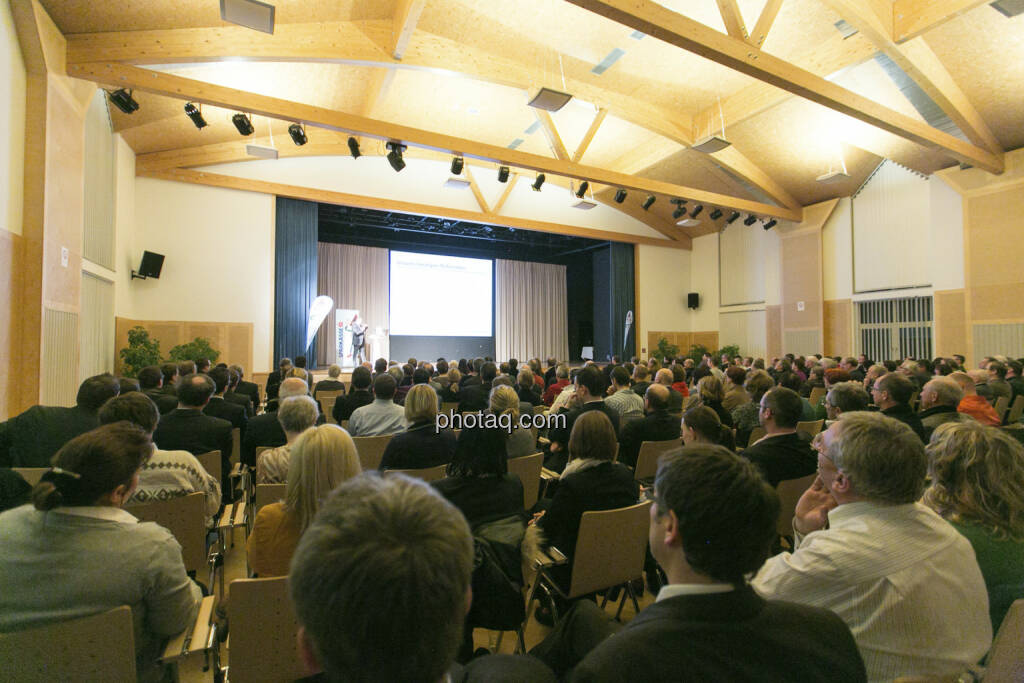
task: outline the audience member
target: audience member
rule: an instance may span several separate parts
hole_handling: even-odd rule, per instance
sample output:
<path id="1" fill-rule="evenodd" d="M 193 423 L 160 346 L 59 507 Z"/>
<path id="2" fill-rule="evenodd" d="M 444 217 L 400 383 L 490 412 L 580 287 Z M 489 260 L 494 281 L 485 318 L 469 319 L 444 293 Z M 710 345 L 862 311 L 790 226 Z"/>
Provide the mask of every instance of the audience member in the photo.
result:
<path id="1" fill-rule="evenodd" d="M 651 384 L 649 380 L 650 372 L 647 366 L 641 363 L 636 365 L 633 372 L 632 381 L 632 389 L 638 396 L 645 397 L 647 389 Z"/>
<path id="2" fill-rule="evenodd" d="M 576 395 L 579 405 L 566 413 L 564 426 L 552 427 L 549 431 L 550 453 L 544 465 L 555 472 L 562 472 L 568 460 L 568 443 L 576 420 L 586 413 L 595 411 L 604 413 L 609 419 L 614 435 L 618 430 L 619 420 L 618 413 L 603 401 L 604 379 L 602 373 L 595 366 L 585 367 L 578 375 Z"/>
<path id="3" fill-rule="evenodd" d="M 776 488 L 780 481 L 800 478 L 814 473 L 816 466 L 816 454 L 807 437 L 795 430 L 799 420 L 802 406 L 801 398 L 795 391 L 782 387 L 776 387 L 765 393 L 760 402 L 760 423 L 767 435 L 744 450 L 742 455 L 758 466 L 771 486 Z"/>
<path id="4" fill-rule="evenodd" d="M 668 402 L 668 411 L 678 416 L 682 413 L 685 398 L 682 393 L 672 387 L 674 380 L 674 375 L 671 369 L 663 368 L 657 371 L 654 376 L 654 383 L 662 385 L 669 389 Z"/>
<path id="5" fill-rule="evenodd" d="M 874 404 L 879 408 L 882 414 L 905 423 L 916 433 L 923 443 L 927 441 L 927 435 L 919 417 L 910 406 L 910 400 L 915 391 L 913 382 L 900 373 L 888 373 L 876 380 L 871 388 L 871 393 Z"/>
<path id="6" fill-rule="evenodd" d="M 433 482 L 433 486 L 449 501 L 460 510 L 472 529 L 487 523 L 523 513 L 523 486 L 518 477 L 507 473 L 507 458 L 505 454 L 505 435 L 500 428 L 470 427 L 460 433 L 454 456 L 448 466 L 446 478 Z"/>
<path id="7" fill-rule="evenodd" d="M 313 521 L 322 502 L 342 483 L 360 474 L 360 463 L 352 438 L 337 425 L 323 425 L 305 430 L 294 443 L 288 463 L 284 499 L 262 506 L 256 516 L 254 525 L 246 544 L 248 563 L 255 574 L 261 577 L 283 576 L 288 574 L 290 562 L 300 538 Z M 313 402 L 310 397 L 293 397 L 286 400 L 282 410 L 294 402 Z"/>
<path id="8" fill-rule="evenodd" d="M 955 372 L 948 377 L 958 383 L 963 392 L 963 397 L 957 407 L 958 411 L 972 417 L 980 423 L 992 426 L 999 426 L 1001 421 L 991 404 L 982 397 L 977 394 L 974 382 L 969 373 Z"/>
<path id="9" fill-rule="evenodd" d="M 866 681 L 864 666 L 848 627 L 829 610 L 760 598 L 745 579 L 759 569 L 771 551 L 779 507 L 779 499 L 751 464 L 717 446 L 699 445 L 662 457 L 658 468 L 651 511 L 650 550 L 669 579 L 654 601 L 624 627 L 611 621 L 593 602 L 579 601 L 545 641 L 531 651 L 561 675 L 575 665 L 570 680 L 610 682 L 642 679 L 655 683 L 684 680 L 747 682 L 774 681 Z"/>
<path id="10" fill-rule="evenodd" d="M 630 377 L 628 371 L 622 366 L 615 366 L 611 372 L 612 394 L 605 399 L 605 403 L 617 413 L 622 424 L 629 420 L 642 418 L 644 414 L 644 399 L 630 389 Z"/>
<path id="11" fill-rule="evenodd" d="M 316 399 L 318 392 L 325 391 L 345 391 L 345 384 L 340 379 L 342 368 L 336 363 L 329 366 L 328 371 L 328 378 L 320 381 L 315 384 L 312 393 L 314 399 Z"/>
<path id="12" fill-rule="evenodd" d="M 732 428 L 733 422 L 731 415 L 723 406 L 724 393 L 723 384 L 713 375 L 701 379 L 698 383 L 695 396 L 690 397 L 687 408 L 703 405 L 713 410 L 718 416 L 721 423 L 727 427 Z"/>
<path id="13" fill-rule="evenodd" d="M 506 434 L 506 454 L 509 459 L 530 455 L 538 451 L 534 432 L 528 427 L 519 426 L 521 403 L 519 397 L 511 387 L 505 386 L 493 386 L 490 397 L 490 410 L 495 416 L 509 415 L 511 429 Z"/>
<path id="14" fill-rule="evenodd" d="M 406 429 L 408 425 L 404 415 L 404 408 L 394 403 L 393 399 L 397 384 L 394 378 L 389 374 L 382 374 L 374 381 L 373 390 L 375 399 L 372 403 L 355 409 L 349 419 L 348 430 L 352 436 L 370 436 L 392 434 L 396 434 Z"/>
<path id="15" fill-rule="evenodd" d="M 443 382 L 443 387 L 439 395 L 443 403 L 458 403 L 458 390 L 462 375 L 456 367 L 453 367 L 448 370 L 445 382 Z"/>
<path id="16" fill-rule="evenodd" d="M 998 361 L 992 361 L 987 365 L 988 377 L 987 384 L 991 391 L 993 404 L 1000 397 L 1005 398 L 1008 404 L 1013 399 L 1013 389 L 1006 380 L 1008 369 L 1006 364 Z"/>
<path id="17" fill-rule="evenodd" d="M 939 376 L 926 383 L 921 392 L 920 399 L 921 411 L 919 415 L 924 429 L 930 438 L 932 433 L 938 426 L 947 422 L 962 421 L 975 421 L 965 413 L 958 412 L 957 408 L 964 395 L 961 387 L 956 381 L 945 376 Z"/>
<path id="18" fill-rule="evenodd" d="M 732 430 L 724 427 L 715 411 L 706 406 L 698 405 L 689 409 L 682 418 L 680 431 L 683 444 L 688 445 L 700 443 L 722 445 L 733 453 L 735 446 Z"/>
<path id="19" fill-rule="evenodd" d="M 517 383 L 516 390 L 521 401 L 527 402 L 534 406 L 540 405 L 543 403 L 540 389 L 534 380 L 533 372 L 527 367 L 520 370 L 517 376 Z"/>
<path id="20" fill-rule="evenodd" d="M 760 401 L 764 394 L 774 386 L 774 380 L 765 370 L 756 368 L 747 373 L 747 377 L 744 383 L 744 388 L 750 400 L 733 410 L 731 415 L 736 431 L 736 440 L 737 444 L 747 445 L 752 431 L 759 425 Z"/>
<path id="21" fill-rule="evenodd" d="M 215 390 L 203 410 L 204 414 L 227 420 L 231 423 L 232 427 L 240 429 L 240 438 L 244 438 L 248 419 L 244 407 L 239 404 L 225 400 L 225 394 L 230 384 L 230 371 L 226 368 L 217 368 L 211 369 L 207 376 L 214 382 Z"/>
<path id="22" fill-rule="evenodd" d="M 346 395 L 337 397 L 332 411 L 335 422 L 339 424 L 350 419 L 353 412 L 357 409 L 373 402 L 373 396 L 370 390 L 371 384 L 371 373 L 367 368 L 359 366 L 352 371 L 349 391 Z"/>
<path id="23" fill-rule="evenodd" d="M 655 383 L 648 388 L 645 398 L 646 415 L 641 419 L 628 422 L 622 428 L 618 461 L 631 467 L 635 467 L 641 446 L 644 441 L 665 441 L 680 438 L 680 419 L 668 413 L 667 404 L 670 388 Z"/>
<path id="24" fill-rule="evenodd" d="M 397 434 L 390 440 L 384 452 L 380 466 L 380 470 L 397 469 L 406 469 L 411 470 L 435 467 L 451 462 L 456 448 L 456 436 L 450 428 L 439 429 L 437 424 L 438 400 L 436 392 L 427 384 L 415 384 L 407 393 L 404 408 L 404 418 L 408 425 L 405 431 Z"/>
<path id="25" fill-rule="evenodd" d="M 242 366 L 237 364 L 231 364 L 228 369 L 238 374 L 238 382 L 234 389 L 237 394 L 243 395 L 248 397 L 252 404 L 253 414 L 260 409 L 261 401 L 259 386 L 252 382 L 245 381 L 244 376 L 244 370 Z"/>
<path id="26" fill-rule="evenodd" d="M 211 476 L 194 455 L 184 450 L 161 450 L 152 443 L 152 453 L 142 464 L 138 474 L 137 485 L 126 504 L 141 504 L 167 500 L 197 492 L 205 494 L 206 510 L 206 526 L 211 529 L 221 504 L 221 483 Z M 111 398 L 99 409 L 98 416 L 100 423 L 104 425 L 127 421 L 143 429 L 151 440 L 160 418 L 156 405 L 150 398 L 141 393 L 132 393 Z"/>
<path id="27" fill-rule="evenodd" d="M 106 400 L 119 394 L 119 385 L 117 379 L 108 373 L 88 378 L 82 382 L 78 390 L 75 407 L 35 406 L 0 424 L 0 467 L 48 467 L 54 454 L 71 439 L 98 426 L 97 411 Z"/>
<path id="28" fill-rule="evenodd" d="M 681 363 L 676 363 L 669 369 L 671 369 L 673 381 L 671 385 L 672 388 L 677 391 L 685 398 L 689 396 L 689 388 L 687 382 L 687 375 L 686 371 Z"/>
<path id="29" fill-rule="evenodd" d="M 751 401 L 750 397 L 744 388 L 744 384 L 747 376 L 747 370 L 743 367 L 739 365 L 731 365 L 726 372 L 727 380 L 725 384 L 725 392 L 722 401 L 722 405 L 729 412 L 731 419 L 735 410 L 741 406 Z"/>
<path id="30" fill-rule="evenodd" d="M 152 443 L 143 429 L 126 422 L 105 425 L 71 439 L 56 454 L 53 467 L 32 490 L 33 506 L 23 506 L 0 515 L 0 628 L 0 633 L 21 630 L 92 615 L 127 604 L 131 608 L 138 680 L 164 680 L 158 661 L 165 638 L 183 631 L 191 621 L 202 591 L 189 579 L 183 566 L 180 546 L 168 530 L 151 522 L 141 523 L 122 508 L 134 490 L 141 464 L 151 455 Z M 61 643 L 50 643 L 56 652 Z"/>
<path id="31" fill-rule="evenodd" d="M 988 650 L 992 634 L 984 582 L 969 541 L 918 500 L 924 491 L 927 462 L 922 442 L 906 424 L 878 413 L 858 412 L 847 414 L 817 438 L 819 476 L 797 504 L 794 522 L 795 550 L 769 559 L 752 583 L 760 595 L 832 609 L 851 628 L 865 663 L 869 680 L 890 680 L 903 676 L 954 676 L 979 661 Z"/>
<path id="32" fill-rule="evenodd" d="M 929 457 L 930 487 L 925 491 L 923 502 L 952 524 L 971 543 L 987 588 L 992 629 L 996 631 L 1013 601 L 1024 597 L 1024 446 L 997 428 L 985 426 L 972 419 L 962 423 L 950 422 L 937 427 L 926 450 Z"/>
<path id="33" fill-rule="evenodd" d="M 860 382 L 852 381 L 834 383 L 825 395 L 824 404 L 826 411 L 826 424 L 830 425 L 843 414 L 848 412 L 867 411 L 870 399 L 867 392 Z"/>
<path id="34" fill-rule="evenodd" d="M 168 362 L 161 365 L 160 368 L 163 378 L 163 383 L 161 391 L 171 396 L 175 399 L 175 408 L 176 406 L 176 383 L 179 378 L 178 371 L 178 364 L 173 362 Z"/>
<path id="35" fill-rule="evenodd" d="M 815 364 L 808 370 L 808 379 L 801 386 L 799 392 L 800 396 L 808 399 L 815 388 L 825 388 L 825 379 L 824 381 L 825 368 L 819 364 Z"/>
<path id="36" fill-rule="evenodd" d="M 256 467 L 256 459 L 255 450 L 259 447 L 273 447 L 282 446 L 287 442 L 287 438 L 277 418 L 276 409 L 257 416 L 248 422 L 245 438 L 242 441 L 240 458 L 242 463 L 251 467 Z M 308 388 L 304 381 L 298 378 L 284 379 L 279 388 L 277 401 L 282 401 L 295 396 L 304 396 L 308 394 Z"/>
<path id="37" fill-rule="evenodd" d="M 487 409 L 489 395 L 492 388 L 492 383 L 497 374 L 497 368 L 494 363 L 489 362 L 480 364 L 478 377 L 472 377 L 469 381 L 465 381 L 459 391 L 459 401 L 458 412 L 481 412 Z"/>
<path id="38" fill-rule="evenodd" d="M 569 369 L 567 365 L 561 364 L 555 370 L 553 375 L 554 381 L 548 384 L 547 388 L 542 398 L 542 402 L 547 406 L 551 407 L 555 399 L 569 383 Z"/>
<path id="39" fill-rule="evenodd" d="M 969 370 L 968 374 L 975 383 L 975 392 L 992 405 L 995 399 L 991 388 L 988 383 L 989 375 L 987 369 L 978 369 L 974 370 Z"/>
<path id="40" fill-rule="evenodd" d="M 315 425 L 318 412 L 316 402 L 305 394 L 282 399 L 279 408 L 274 414 L 285 436 L 285 444 L 264 451 L 258 456 L 256 466 L 256 484 L 285 483 L 289 471 L 292 446 L 301 435 Z"/>
<path id="41" fill-rule="evenodd" d="M 287 373 L 291 370 L 293 366 L 290 358 L 284 357 L 279 360 L 278 369 L 269 373 L 267 381 L 266 390 L 267 400 L 278 398 L 278 393 L 280 386 L 287 377 Z"/>
<path id="42" fill-rule="evenodd" d="M 191 360 L 186 360 L 178 362 L 178 375 L 179 381 L 183 378 L 190 374 L 197 374 L 197 367 L 195 362 Z"/>
<path id="43" fill-rule="evenodd" d="M 247 420 L 255 416 L 255 409 L 252 400 L 248 394 L 239 393 L 237 390 L 241 377 L 237 372 L 227 367 L 229 380 L 227 390 L 224 394 L 224 400 L 234 403 L 242 407 Z"/>
<path id="44" fill-rule="evenodd" d="M 177 406 L 177 397 L 163 391 L 163 373 L 158 365 L 143 367 L 138 373 L 138 379 L 141 391 L 155 403 L 160 414 L 166 414 L 174 410 Z"/>

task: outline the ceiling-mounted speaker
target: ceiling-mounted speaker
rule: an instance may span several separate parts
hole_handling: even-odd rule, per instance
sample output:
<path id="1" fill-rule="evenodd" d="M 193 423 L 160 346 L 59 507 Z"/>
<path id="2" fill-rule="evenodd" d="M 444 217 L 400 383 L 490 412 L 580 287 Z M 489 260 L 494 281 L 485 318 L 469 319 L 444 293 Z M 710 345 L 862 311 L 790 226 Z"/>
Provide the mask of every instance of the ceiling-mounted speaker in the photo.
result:
<path id="1" fill-rule="evenodd" d="M 144 251 L 138 271 L 131 271 L 131 279 L 145 279 L 149 278 L 158 279 L 160 276 L 165 256 L 154 252 Z"/>
<path id="2" fill-rule="evenodd" d="M 700 302 L 700 297 L 699 293 L 694 292 L 690 292 L 687 296 L 687 302 L 688 308 L 693 309 L 699 308 Z"/>

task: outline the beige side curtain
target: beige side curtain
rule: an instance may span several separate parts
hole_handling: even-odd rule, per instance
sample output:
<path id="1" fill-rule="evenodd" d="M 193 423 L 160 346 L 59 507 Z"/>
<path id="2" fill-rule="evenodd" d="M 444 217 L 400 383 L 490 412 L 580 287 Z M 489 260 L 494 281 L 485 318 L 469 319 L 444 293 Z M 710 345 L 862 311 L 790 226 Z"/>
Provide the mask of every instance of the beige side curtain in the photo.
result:
<path id="1" fill-rule="evenodd" d="M 553 357 L 564 360 L 568 357 L 566 266 L 497 259 L 495 263 L 496 273 L 495 352 L 498 359 L 516 358 L 520 359 Z"/>
<path id="2" fill-rule="evenodd" d="M 317 333 L 317 361 L 319 367 L 325 367 L 337 361 L 336 326 L 336 309 L 355 309 L 360 311 L 361 318 L 369 327 L 366 340 L 369 359 L 389 358 L 388 330 L 389 326 L 389 249 L 329 243 L 318 243 L 318 295 L 326 295 L 333 299 L 334 305 Z M 375 336 L 379 327 L 382 335 L 379 340 Z"/>

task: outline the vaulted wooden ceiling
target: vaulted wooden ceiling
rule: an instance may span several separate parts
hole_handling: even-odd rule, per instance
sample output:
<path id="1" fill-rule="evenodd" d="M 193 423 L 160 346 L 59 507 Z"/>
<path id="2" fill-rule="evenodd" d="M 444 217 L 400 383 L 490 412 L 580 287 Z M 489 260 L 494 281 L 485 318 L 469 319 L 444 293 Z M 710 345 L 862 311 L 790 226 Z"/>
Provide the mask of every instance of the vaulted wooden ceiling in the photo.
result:
<path id="1" fill-rule="evenodd" d="M 852 193 L 885 157 L 926 175 L 959 162 L 1001 173 L 1003 153 L 1024 144 L 1024 16 L 1009 18 L 979 0 L 601 0 L 292 0 L 277 3 L 275 33 L 269 35 L 222 22 L 217 0 L 39 0 L 67 40 L 68 74 L 103 84 L 133 88 L 141 109 L 129 116 L 111 107 L 113 126 L 135 150 L 140 174 L 248 159 L 243 144 L 273 137 L 282 155 L 348 154 L 347 134 L 360 134 L 366 154 L 383 153 L 383 140 L 398 139 L 410 145 L 409 156 L 463 154 L 471 164 L 506 163 L 524 172 L 544 171 L 551 182 L 590 179 L 598 199 L 641 220 L 671 240 L 682 242 L 722 227 L 707 217 L 713 207 L 799 221 L 802 206 Z M 542 85 L 573 94 L 572 102 L 550 115 L 528 107 L 527 100 Z M 706 205 L 700 226 L 677 228 L 669 201 L 674 196 Z M 732 146 L 714 155 L 689 149 L 695 140 L 722 129 Z M 184 100 L 203 102 L 208 127 L 198 131 L 181 111 Z M 254 112 L 255 136 L 242 139 L 229 121 L 235 111 Z M 285 129 L 291 121 L 305 121 L 310 142 L 302 148 L 291 145 Z M 823 185 L 816 177 L 845 167 L 849 180 Z M 631 190 L 623 205 L 611 201 L 618 186 Z M 649 192 L 659 199 L 647 212 L 639 204 Z M 482 205 L 481 218 L 498 216 Z"/>

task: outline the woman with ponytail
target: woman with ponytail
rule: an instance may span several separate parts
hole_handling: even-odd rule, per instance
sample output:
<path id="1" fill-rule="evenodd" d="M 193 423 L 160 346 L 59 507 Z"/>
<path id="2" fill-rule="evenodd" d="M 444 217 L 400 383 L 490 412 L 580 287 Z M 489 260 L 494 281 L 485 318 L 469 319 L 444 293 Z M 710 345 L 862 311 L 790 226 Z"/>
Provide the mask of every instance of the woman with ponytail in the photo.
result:
<path id="1" fill-rule="evenodd" d="M 161 680 L 163 673 L 157 662 L 162 640 L 185 629 L 201 596 L 200 588 L 186 576 L 179 545 L 169 531 L 152 523 L 143 523 L 121 508 L 138 484 L 138 471 L 153 449 L 148 433 L 129 422 L 118 422 L 97 428 L 71 440 L 54 455 L 54 466 L 32 490 L 32 503 L 0 514 L 0 632 L 9 632 L 91 615 L 126 604 L 132 611 L 139 680 Z"/>

